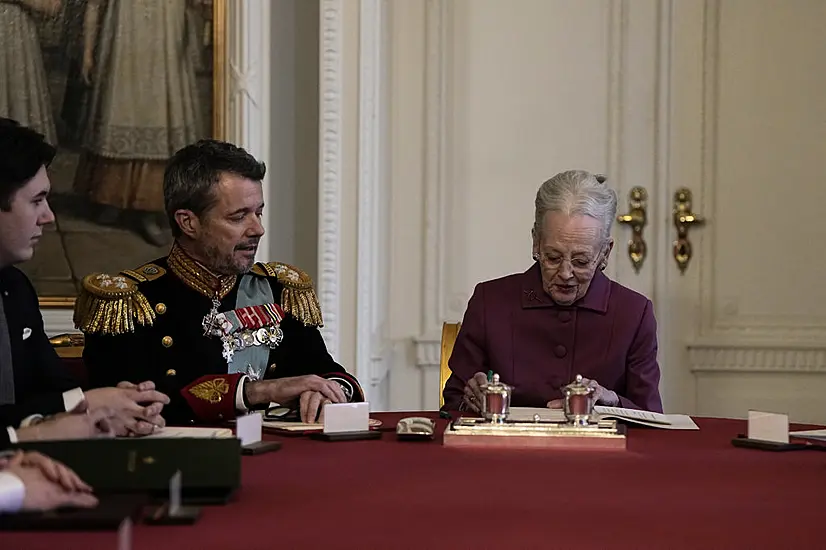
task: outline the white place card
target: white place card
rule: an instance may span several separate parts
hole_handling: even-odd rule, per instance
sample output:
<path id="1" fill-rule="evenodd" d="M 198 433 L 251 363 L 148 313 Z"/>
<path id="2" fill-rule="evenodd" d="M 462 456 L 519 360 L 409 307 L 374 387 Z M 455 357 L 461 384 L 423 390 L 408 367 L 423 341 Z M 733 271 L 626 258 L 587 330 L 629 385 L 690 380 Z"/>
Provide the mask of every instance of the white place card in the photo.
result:
<path id="1" fill-rule="evenodd" d="M 748 421 L 747 436 L 749 439 L 789 444 L 789 426 L 788 415 L 768 412 L 749 410 L 748 415 Z"/>
<path id="2" fill-rule="evenodd" d="M 132 550 L 132 518 L 127 517 L 120 524 L 117 535 L 117 550 Z"/>
<path id="3" fill-rule="evenodd" d="M 363 432 L 369 430 L 369 403 L 366 402 L 356 403 L 326 404 L 324 408 L 324 425 L 323 432 L 329 434 L 333 433 L 352 432 Z"/>
<path id="4" fill-rule="evenodd" d="M 168 513 L 170 516 L 175 515 L 179 512 L 181 505 L 181 494 L 182 474 L 180 470 L 177 470 L 175 474 L 170 478 L 169 491 Z"/>
<path id="5" fill-rule="evenodd" d="M 260 442 L 262 438 L 262 432 L 263 418 L 262 413 L 258 412 L 242 416 L 236 418 L 236 437 L 241 440 L 241 445 L 244 446 Z"/>

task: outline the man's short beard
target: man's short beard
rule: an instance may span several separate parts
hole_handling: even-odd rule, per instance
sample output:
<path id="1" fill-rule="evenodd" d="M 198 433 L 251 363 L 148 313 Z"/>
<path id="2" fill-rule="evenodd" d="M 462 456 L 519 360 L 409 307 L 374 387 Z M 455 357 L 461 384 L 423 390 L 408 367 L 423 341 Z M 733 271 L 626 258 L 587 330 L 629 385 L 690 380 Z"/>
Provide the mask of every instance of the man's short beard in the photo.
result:
<path id="1" fill-rule="evenodd" d="M 239 266 L 235 261 L 233 255 L 226 256 L 221 254 L 216 248 L 210 245 L 205 245 L 203 249 L 203 256 L 210 263 L 206 266 L 215 273 L 225 275 L 242 275 L 250 271 L 254 263 L 254 259 L 248 266 Z"/>

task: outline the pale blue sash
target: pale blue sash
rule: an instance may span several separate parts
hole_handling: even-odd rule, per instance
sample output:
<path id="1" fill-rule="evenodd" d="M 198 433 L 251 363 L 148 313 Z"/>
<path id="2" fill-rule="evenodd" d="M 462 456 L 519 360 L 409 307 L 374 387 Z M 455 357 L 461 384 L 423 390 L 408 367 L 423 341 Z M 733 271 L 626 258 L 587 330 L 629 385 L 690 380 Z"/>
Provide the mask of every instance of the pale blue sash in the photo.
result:
<path id="1" fill-rule="evenodd" d="M 265 345 L 247 347 L 234 353 L 229 368 L 230 373 L 244 373 L 258 379 L 263 379 L 265 373 L 268 366 L 270 348 Z M 273 293 L 269 282 L 266 278 L 245 274 L 242 278 L 239 287 L 235 305 L 235 309 L 251 306 L 274 303 Z"/>

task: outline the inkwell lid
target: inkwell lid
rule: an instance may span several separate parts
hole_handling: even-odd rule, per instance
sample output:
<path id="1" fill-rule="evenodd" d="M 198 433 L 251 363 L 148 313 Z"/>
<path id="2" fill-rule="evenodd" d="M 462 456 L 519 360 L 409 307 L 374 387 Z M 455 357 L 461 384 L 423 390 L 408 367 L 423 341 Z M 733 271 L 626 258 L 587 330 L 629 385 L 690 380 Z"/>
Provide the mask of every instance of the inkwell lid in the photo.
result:
<path id="1" fill-rule="evenodd" d="M 508 394 L 511 389 L 507 384 L 501 383 L 500 378 L 498 374 L 493 374 L 489 382 L 484 385 L 483 389 L 486 394 Z"/>
<path id="2" fill-rule="evenodd" d="M 563 391 L 566 396 L 581 395 L 587 395 L 591 394 L 595 390 L 589 386 L 582 383 L 582 376 L 578 373 L 574 382 L 562 388 Z"/>

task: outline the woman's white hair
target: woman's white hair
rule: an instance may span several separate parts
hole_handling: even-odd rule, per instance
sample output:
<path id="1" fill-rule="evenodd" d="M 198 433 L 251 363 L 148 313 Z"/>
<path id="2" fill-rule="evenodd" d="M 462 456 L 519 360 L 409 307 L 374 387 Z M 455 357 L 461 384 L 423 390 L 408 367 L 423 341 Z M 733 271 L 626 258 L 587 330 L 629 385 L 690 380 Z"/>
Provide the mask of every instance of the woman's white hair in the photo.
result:
<path id="1" fill-rule="evenodd" d="M 606 177 L 601 175 L 595 175 L 583 170 L 571 170 L 557 174 L 543 183 L 537 192 L 535 202 L 535 219 L 533 235 L 538 238 L 542 229 L 545 214 L 549 212 L 560 212 L 569 216 L 580 215 L 588 216 L 603 222 L 603 239 L 610 236 L 617 209 L 617 193 L 605 184 Z"/>

